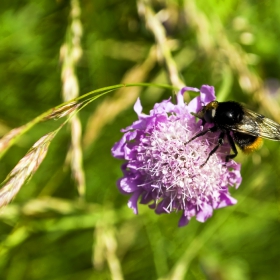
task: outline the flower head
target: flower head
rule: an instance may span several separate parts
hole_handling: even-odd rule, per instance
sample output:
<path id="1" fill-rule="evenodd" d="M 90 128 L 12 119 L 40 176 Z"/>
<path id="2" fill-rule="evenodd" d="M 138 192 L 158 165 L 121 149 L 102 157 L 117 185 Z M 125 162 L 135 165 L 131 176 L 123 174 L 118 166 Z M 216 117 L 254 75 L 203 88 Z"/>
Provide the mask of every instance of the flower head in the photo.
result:
<path id="1" fill-rule="evenodd" d="M 201 121 L 197 121 L 191 113 L 198 113 L 203 105 L 215 100 L 214 87 L 203 85 L 201 89 L 186 87 L 180 90 L 177 95 L 177 104 L 173 104 L 169 99 L 156 104 L 148 116 L 142 113 L 142 107 L 139 99 L 135 102 L 134 109 L 138 116 L 138 120 L 122 131 L 124 133 L 122 139 L 113 146 L 112 153 L 114 157 L 126 160 L 122 166 L 123 176 L 118 182 L 118 188 L 122 193 L 131 195 L 128 205 L 137 215 L 138 211 L 137 203 L 148 204 L 157 214 L 183 210 L 179 226 L 187 225 L 191 217 L 196 216 L 197 221 L 204 222 L 212 215 L 213 209 L 219 208 L 235 204 L 236 200 L 229 195 L 228 187 L 238 188 L 241 182 L 240 165 L 233 161 L 225 162 L 225 157 L 230 151 L 230 145 L 226 142 L 208 159 L 207 164 L 203 165 L 212 149 L 217 145 L 219 133 L 209 133 L 186 143 L 199 132 L 207 128 L 208 124 L 203 127 Z M 200 92 L 199 96 L 195 98 L 187 105 L 183 102 L 183 93 L 188 90 Z"/>

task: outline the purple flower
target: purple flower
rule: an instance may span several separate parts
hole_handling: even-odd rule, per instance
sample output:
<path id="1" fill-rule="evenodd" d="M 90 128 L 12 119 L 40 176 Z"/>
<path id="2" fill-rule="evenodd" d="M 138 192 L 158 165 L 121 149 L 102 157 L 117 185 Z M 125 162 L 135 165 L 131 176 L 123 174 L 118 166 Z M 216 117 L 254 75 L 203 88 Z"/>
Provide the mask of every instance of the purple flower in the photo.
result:
<path id="1" fill-rule="evenodd" d="M 139 99 L 135 102 L 134 109 L 138 116 L 138 120 L 122 131 L 124 133 L 122 139 L 113 146 L 112 153 L 114 157 L 125 160 L 122 169 L 124 176 L 116 183 L 121 193 L 131 195 L 128 205 L 137 215 L 138 211 L 137 203 L 148 204 L 157 214 L 183 210 L 178 226 L 185 226 L 194 215 L 199 222 L 204 222 L 212 215 L 213 209 L 219 208 L 235 204 L 236 200 L 229 195 L 228 187 L 238 188 L 241 182 L 240 165 L 233 161 L 225 162 L 225 156 L 230 153 L 230 146 L 227 142 L 219 148 L 209 159 L 206 165 L 201 166 L 206 160 L 210 152 L 217 144 L 219 133 L 209 133 L 195 139 L 189 143 L 186 142 L 199 132 L 207 128 L 208 124 L 202 126 L 200 121 L 196 122 L 195 118 L 191 113 L 200 111 L 203 105 L 215 100 L 214 87 L 203 85 L 201 89 L 186 87 L 180 90 L 177 95 L 177 104 L 173 104 L 169 99 L 156 104 L 148 116 L 142 112 L 142 107 Z M 191 91 L 200 92 L 200 96 L 193 99 L 187 106 L 184 102 L 183 97 L 184 91 Z"/>

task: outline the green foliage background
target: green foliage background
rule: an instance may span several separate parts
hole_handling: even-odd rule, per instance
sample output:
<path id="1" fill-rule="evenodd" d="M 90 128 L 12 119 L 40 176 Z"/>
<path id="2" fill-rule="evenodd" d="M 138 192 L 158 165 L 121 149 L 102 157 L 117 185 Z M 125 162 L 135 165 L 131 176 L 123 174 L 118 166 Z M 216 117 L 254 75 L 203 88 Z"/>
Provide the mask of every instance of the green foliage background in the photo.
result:
<path id="1" fill-rule="evenodd" d="M 146 206 L 140 206 L 140 214 L 136 217 L 127 206 L 128 198 L 120 194 L 116 187 L 116 180 L 121 176 L 120 161 L 112 158 L 110 151 L 112 145 L 121 138 L 120 129 L 130 124 L 136 117 L 132 105 L 139 91 L 146 113 L 154 103 L 170 96 L 173 91 L 149 87 L 145 88 L 128 88 L 98 99 L 80 112 L 84 135 L 88 137 L 83 143 L 84 158 L 83 163 L 86 180 L 86 201 L 80 200 L 69 166 L 65 161 L 71 138 L 69 127 L 63 129 L 52 142 L 47 157 L 34 176 L 20 191 L 15 200 L 0 211 L 0 279 L 53 279 L 57 280 L 80 279 L 194 279 L 257 280 L 280 279 L 280 233 L 279 213 L 280 151 L 278 142 L 265 141 L 262 149 L 249 156 L 238 154 L 237 161 L 242 163 L 243 182 L 238 190 L 231 191 L 239 203 L 235 206 L 215 211 L 213 217 L 203 224 L 193 219 L 188 226 L 181 228 L 176 227 L 181 213 L 157 216 Z M 219 101 L 232 99 L 245 103 L 248 107 L 280 122 L 279 105 L 280 98 L 279 81 L 280 59 L 279 51 L 280 29 L 280 1 L 196 0 L 147 1 L 166 30 L 168 40 L 163 47 L 170 49 L 181 79 L 189 86 L 199 87 L 203 84 L 215 85 Z M 63 102 L 61 94 L 61 63 L 59 58 L 60 48 L 67 40 L 67 31 L 70 25 L 70 1 L 62 0 L 16 1 L 0 0 L 0 135 L 6 134 L 10 129 L 23 125 L 45 111 Z M 80 0 L 83 33 L 82 44 L 83 55 L 76 68 L 81 94 L 100 88 L 124 82 L 146 82 L 170 84 L 169 75 L 160 51 L 153 51 L 158 45 L 143 16 L 139 16 L 136 4 L 144 1 L 96 0 Z M 51 120 L 37 125 L 20 139 L 1 160 L 0 176 L 2 180 L 40 137 L 57 127 L 62 122 Z M 118 101 L 121 95 L 126 96 L 122 102 Z"/>

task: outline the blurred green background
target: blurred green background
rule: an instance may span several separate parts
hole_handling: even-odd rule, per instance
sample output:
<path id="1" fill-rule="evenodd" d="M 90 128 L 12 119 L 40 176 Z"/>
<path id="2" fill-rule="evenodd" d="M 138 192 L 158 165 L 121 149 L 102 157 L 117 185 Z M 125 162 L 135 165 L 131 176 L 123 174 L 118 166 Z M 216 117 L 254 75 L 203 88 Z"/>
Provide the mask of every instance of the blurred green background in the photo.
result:
<path id="1" fill-rule="evenodd" d="M 52 142 L 47 157 L 34 176 L 21 190 L 13 202 L 0 210 L 0 279 L 53 279 L 57 280 L 84 279 L 163 279 L 259 280 L 280 279 L 280 225 L 279 221 L 280 181 L 280 154 L 279 143 L 266 140 L 262 148 L 249 156 L 239 154 L 236 160 L 242 164 L 243 182 L 238 190 L 231 190 L 232 196 L 238 199 L 238 205 L 215 211 L 213 217 L 203 224 L 193 219 L 188 226 L 181 228 L 176 227 L 181 213 L 157 216 L 145 205 L 140 206 L 138 217 L 126 206 L 128 198 L 120 194 L 116 187 L 116 180 L 121 177 L 120 162 L 112 157 L 110 149 L 121 136 L 120 129 L 127 126 L 137 118 L 132 107 L 139 93 L 146 113 L 158 101 L 168 97 L 175 92 L 152 87 L 145 88 L 136 87 L 119 90 L 98 99 L 80 112 L 82 127 L 83 168 L 86 181 L 86 194 L 84 202 L 80 199 L 67 157 L 71 141 L 71 130 L 69 126 L 62 129 Z M 72 77 L 77 79 L 81 94 L 100 88 L 125 82 L 146 82 L 179 85 L 171 78 L 170 67 L 175 66 L 178 79 L 195 88 L 207 84 L 215 86 L 219 101 L 234 100 L 245 103 L 247 107 L 280 122 L 280 83 L 279 79 L 280 61 L 279 47 L 280 37 L 280 1 L 218 0 L 197 1 L 193 0 L 147 1 L 93 0 L 36 0 L 14 1 L 0 0 L 0 136 L 4 135 L 13 128 L 21 126 L 47 110 L 63 102 L 61 73 L 64 62 L 61 48 L 63 44 L 82 53 L 81 58 L 68 66 L 73 70 Z M 50 120 L 38 124 L 21 138 L 3 157 L 0 164 L 0 176 L 2 181 L 33 144 L 42 136 L 58 127 L 61 121 Z M 82 35 L 75 27 L 75 19 L 83 33 L 81 40 L 74 40 L 74 34 Z M 71 14 L 80 7 L 81 12 L 74 20 Z M 162 31 L 163 39 L 158 39 Z"/>

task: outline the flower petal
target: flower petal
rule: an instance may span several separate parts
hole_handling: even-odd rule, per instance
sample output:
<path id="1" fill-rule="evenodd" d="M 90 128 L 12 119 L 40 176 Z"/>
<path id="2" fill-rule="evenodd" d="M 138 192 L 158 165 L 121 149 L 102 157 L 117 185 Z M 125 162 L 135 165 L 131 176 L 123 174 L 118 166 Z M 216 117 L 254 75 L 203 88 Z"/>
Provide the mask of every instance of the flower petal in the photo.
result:
<path id="1" fill-rule="evenodd" d="M 133 109 L 134 107 L 134 110 L 137 114 L 139 117 L 142 113 L 143 107 L 142 106 L 139 98 L 137 98 L 136 103 L 135 102 Z"/>
<path id="2" fill-rule="evenodd" d="M 188 108 L 190 112 L 197 113 L 202 109 L 201 98 L 200 96 L 199 96 L 195 98 L 190 101 L 188 105 Z"/>
<path id="3" fill-rule="evenodd" d="M 190 221 L 188 217 L 183 214 L 185 213 L 183 213 L 179 221 L 178 226 L 181 227 L 186 226 L 189 222 Z"/>
<path id="4" fill-rule="evenodd" d="M 180 106 L 185 104 L 183 96 L 186 91 L 192 91 L 197 92 L 201 91 L 197 88 L 191 87 L 189 87 L 186 86 L 182 88 L 177 94 L 177 104 Z"/>
<path id="5" fill-rule="evenodd" d="M 201 102 L 205 104 L 209 104 L 208 103 L 215 100 L 216 99 L 215 94 L 215 90 L 213 86 L 205 85 L 203 85 L 200 90 Z"/>
<path id="6" fill-rule="evenodd" d="M 139 191 L 135 192 L 134 192 L 130 198 L 128 202 L 128 207 L 132 209 L 134 213 L 134 214 L 138 214 L 138 207 L 137 203 L 140 195 L 141 195 L 141 192 Z"/>
<path id="7" fill-rule="evenodd" d="M 211 217 L 213 212 L 213 208 L 208 204 L 206 203 L 202 203 L 200 206 L 201 208 L 198 212 L 196 216 L 197 221 L 204 222 L 210 217 Z"/>
<path id="8" fill-rule="evenodd" d="M 214 208 L 222 208 L 228 206 L 233 205 L 237 203 L 237 200 L 231 197 L 230 194 L 229 194 L 224 193 L 220 194 L 220 200 L 217 205 L 216 204 Z"/>
<path id="9" fill-rule="evenodd" d="M 138 189 L 137 185 L 133 179 L 125 177 L 119 179 L 117 183 L 119 189 L 121 193 L 126 194 L 130 194 L 138 190 Z"/>

